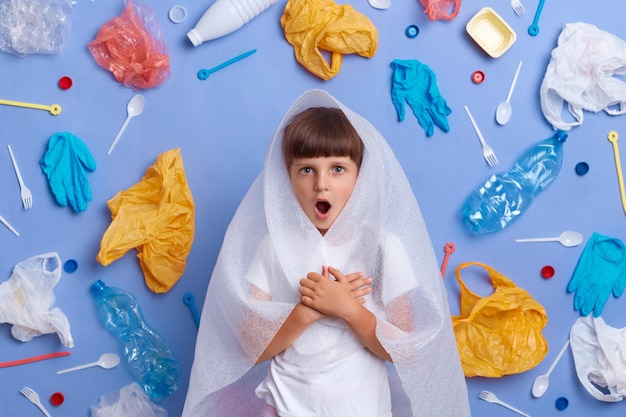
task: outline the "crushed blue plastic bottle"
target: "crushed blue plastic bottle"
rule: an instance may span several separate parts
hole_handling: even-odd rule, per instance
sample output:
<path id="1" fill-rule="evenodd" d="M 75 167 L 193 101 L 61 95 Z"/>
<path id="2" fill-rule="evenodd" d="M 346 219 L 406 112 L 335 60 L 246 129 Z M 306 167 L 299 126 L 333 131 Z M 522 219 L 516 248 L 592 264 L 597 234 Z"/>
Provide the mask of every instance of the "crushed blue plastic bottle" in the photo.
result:
<path id="1" fill-rule="evenodd" d="M 523 153 L 510 171 L 502 172 L 492 175 L 476 190 L 469 196 L 462 207 L 461 212 L 464 223 L 476 234 L 482 235 L 499 231 L 513 223 L 528 209 L 535 197 L 549 186 L 557 177 L 562 165 L 563 155 L 562 145 L 567 140 L 567 134 L 560 130 L 555 132 L 553 136 L 540 142 Z"/>
<path id="2" fill-rule="evenodd" d="M 136 298 L 128 292 L 119 288 L 106 286 L 102 280 L 96 280 L 91 287 L 91 291 L 96 300 L 98 315 L 102 323 L 109 331 L 123 342 L 126 358 L 136 382 L 140 385 L 148 397 L 153 400 L 160 400 L 166 398 L 177 390 L 179 386 L 179 365 L 171 350 L 161 335 L 146 323 Z"/>

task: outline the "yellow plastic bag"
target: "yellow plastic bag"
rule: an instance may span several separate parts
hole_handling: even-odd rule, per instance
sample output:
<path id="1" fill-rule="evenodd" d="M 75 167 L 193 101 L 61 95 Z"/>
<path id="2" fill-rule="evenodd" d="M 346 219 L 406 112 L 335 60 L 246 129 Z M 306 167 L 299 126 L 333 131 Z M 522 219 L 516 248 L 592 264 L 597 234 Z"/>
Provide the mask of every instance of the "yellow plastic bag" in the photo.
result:
<path id="1" fill-rule="evenodd" d="M 309 71 L 320 78 L 327 80 L 337 75 L 341 67 L 343 54 L 350 54 L 354 53 L 369 58 L 375 54 L 378 42 L 378 36 L 377 29 L 369 19 L 358 12 L 350 4 L 338 5 L 332 0 L 288 0 L 280 21 L 287 41 L 293 46 L 297 61 Z M 320 50 L 331 52 L 331 66 L 325 59 Z"/>
<path id="2" fill-rule="evenodd" d="M 482 263 L 468 262 L 457 266 L 456 275 L 461 289 L 460 304 L 460 315 L 451 317 L 465 376 L 501 377 L 505 375 L 520 373 L 532 368 L 541 362 L 549 349 L 542 332 L 548 320 L 544 307 L 540 304 L 526 291 L 518 287 L 509 279 L 494 269 Z M 461 279 L 461 270 L 473 265 L 482 267 L 488 272 L 495 292 L 484 298 L 470 291 Z"/>
<path id="3" fill-rule="evenodd" d="M 121 257 L 132 248 L 136 248 L 142 271 L 147 285 L 151 291 L 158 293 L 166 292 L 178 281 L 184 272 L 187 258 L 193 242 L 195 229 L 194 213 L 195 209 L 191 192 L 186 179 L 180 149 L 176 148 L 159 155 L 153 166 L 149 167 L 141 181 L 124 191 L 120 192 L 107 202 L 112 214 L 112 222 L 102 238 L 97 261 L 106 266 Z"/>

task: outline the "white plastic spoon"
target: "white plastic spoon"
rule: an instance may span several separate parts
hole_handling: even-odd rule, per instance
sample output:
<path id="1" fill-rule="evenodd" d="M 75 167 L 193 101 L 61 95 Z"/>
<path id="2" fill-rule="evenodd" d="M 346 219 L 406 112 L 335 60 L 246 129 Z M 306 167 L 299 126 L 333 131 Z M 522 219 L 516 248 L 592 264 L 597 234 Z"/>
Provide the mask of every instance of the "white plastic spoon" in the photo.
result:
<path id="1" fill-rule="evenodd" d="M 557 237 L 535 238 L 518 239 L 514 242 L 558 242 L 562 245 L 566 247 L 573 247 L 578 245 L 582 243 L 583 237 L 580 233 L 572 231 L 564 231 L 561 235 Z"/>
<path id="2" fill-rule="evenodd" d="M 535 380 L 532 387 L 532 395 L 536 398 L 541 397 L 546 391 L 548 387 L 549 383 L 549 376 L 560 359 L 568 347 L 570 342 L 568 338 L 568 340 L 559 353 L 545 374 L 538 376 Z"/>
<path id="3" fill-rule="evenodd" d="M 515 74 L 507 96 L 505 101 L 499 104 L 496 110 L 496 121 L 501 125 L 508 123 L 511 117 L 512 113 L 512 108 L 510 104 L 510 100 L 520 71 L 522 65 L 522 61 L 520 61 Z"/>
<path id="4" fill-rule="evenodd" d="M 127 105 L 127 117 L 119 131 L 110 148 L 107 154 L 110 155 L 128 124 L 131 119 L 141 114 L 143 110 L 144 106 L 144 96 L 137 94 L 132 97 L 129 101 Z"/>
<path id="5" fill-rule="evenodd" d="M 57 374 L 61 374 L 83 369 L 96 366 L 99 366 L 105 369 L 110 369 L 116 367 L 120 362 L 120 358 L 117 354 L 113 353 L 104 353 L 98 360 L 98 361 L 70 368 L 63 370 L 57 372 Z"/>
<path id="6" fill-rule="evenodd" d="M 391 0 L 368 0 L 369 5 L 374 8 L 383 10 L 389 8 L 391 4 Z"/>

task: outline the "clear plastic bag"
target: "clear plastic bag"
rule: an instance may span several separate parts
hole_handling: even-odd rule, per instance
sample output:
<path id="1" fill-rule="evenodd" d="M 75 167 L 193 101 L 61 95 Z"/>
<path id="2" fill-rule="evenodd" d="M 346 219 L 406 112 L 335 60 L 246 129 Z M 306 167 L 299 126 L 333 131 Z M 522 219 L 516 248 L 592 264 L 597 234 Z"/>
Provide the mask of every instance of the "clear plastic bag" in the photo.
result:
<path id="1" fill-rule="evenodd" d="M 69 18 L 76 2 L 71 0 L 6 0 L 0 4 L 0 51 L 24 57 L 28 54 L 57 54 L 62 52 L 70 31 L 70 22 Z"/>
<path id="2" fill-rule="evenodd" d="M 101 396 L 97 405 L 91 407 L 91 417 L 119 417 L 123 416 L 142 417 L 167 417 L 168 413 L 165 409 L 155 404 L 150 400 L 137 383 L 133 383 L 122 388 L 117 392 L 112 392 Z"/>

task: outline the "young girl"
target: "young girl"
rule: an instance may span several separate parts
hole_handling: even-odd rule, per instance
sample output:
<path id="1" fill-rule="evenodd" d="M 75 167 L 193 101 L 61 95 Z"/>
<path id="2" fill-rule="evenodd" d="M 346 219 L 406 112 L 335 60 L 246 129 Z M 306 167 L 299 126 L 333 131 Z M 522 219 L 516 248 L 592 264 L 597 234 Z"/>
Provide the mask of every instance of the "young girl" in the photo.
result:
<path id="1" fill-rule="evenodd" d="M 334 417 L 469 416 L 467 391 L 451 324 L 446 295 L 428 233 L 408 181 L 388 145 L 373 126 L 322 90 L 312 90 L 302 95 L 290 108 L 270 145 L 262 174 L 258 177 L 241 204 L 228 229 L 207 293 L 183 417 L 229 416 Z"/>

